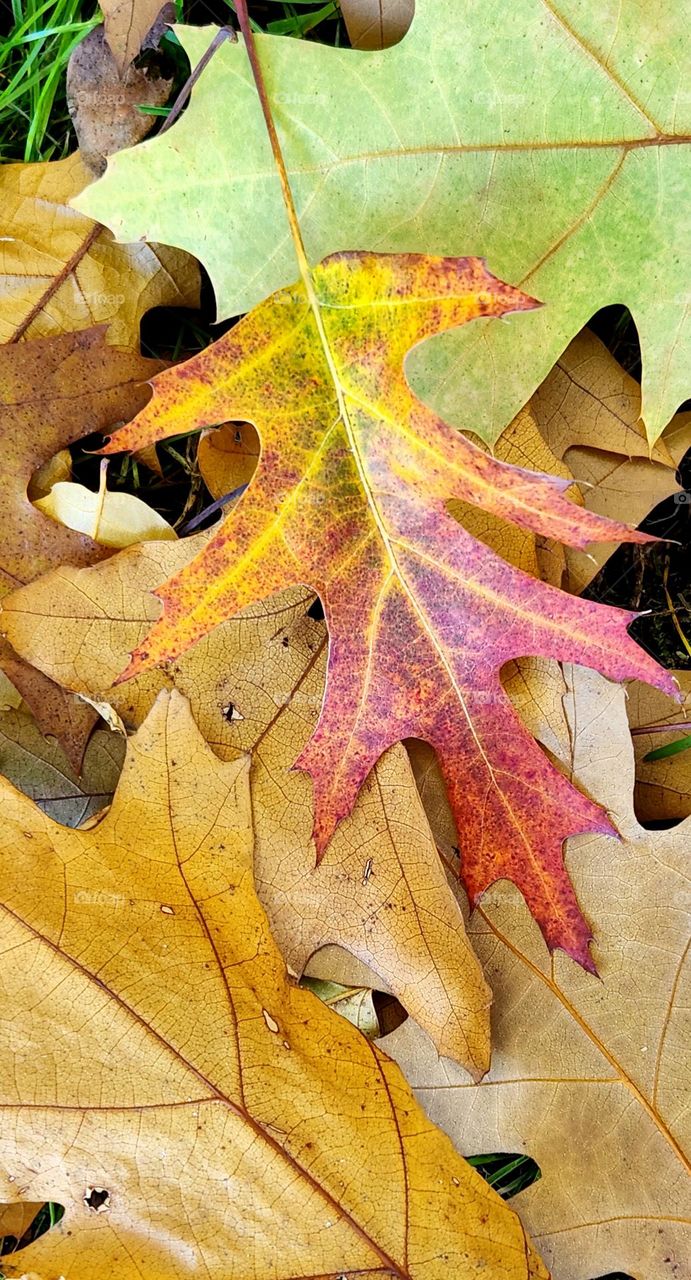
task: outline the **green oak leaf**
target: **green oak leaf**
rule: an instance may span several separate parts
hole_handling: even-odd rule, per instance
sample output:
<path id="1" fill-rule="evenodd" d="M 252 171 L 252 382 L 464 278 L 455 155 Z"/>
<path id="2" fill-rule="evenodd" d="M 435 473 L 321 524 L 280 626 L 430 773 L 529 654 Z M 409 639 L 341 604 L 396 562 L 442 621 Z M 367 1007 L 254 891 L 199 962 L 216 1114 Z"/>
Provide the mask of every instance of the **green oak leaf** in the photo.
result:
<path id="1" fill-rule="evenodd" d="M 448 421 L 493 440 L 545 376 L 569 341 L 598 308 L 617 302 L 631 308 L 643 351 L 643 413 L 652 442 L 688 393 L 686 369 L 691 343 L 691 239 L 687 232 L 691 128 L 691 0 L 512 0 L 418 0 L 413 25 L 399 46 L 366 53 L 271 37 L 258 37 L 259 52 L 309 254 L 314 262 L 339 249 L 485 255 L 492 271 L 547 303 L 544 309 L 500 325 L 484 321 L 436 339 L 410 355 L 406 371 L 415 390 Z M 110 227 L 120 240 L 149 239 L 183 247 L 202 259 L 215 285 L 220 317 L 239 314 L 296 276 L 294 254 L 261 112 L 242 43 L 225 42 L 204 71 L 185 114 L 168 133 L 110 159 L 107 174 L 74 202 L 79 209 Z M 175 28 L 194 66 L 209 45 L 214 29 Z"/>

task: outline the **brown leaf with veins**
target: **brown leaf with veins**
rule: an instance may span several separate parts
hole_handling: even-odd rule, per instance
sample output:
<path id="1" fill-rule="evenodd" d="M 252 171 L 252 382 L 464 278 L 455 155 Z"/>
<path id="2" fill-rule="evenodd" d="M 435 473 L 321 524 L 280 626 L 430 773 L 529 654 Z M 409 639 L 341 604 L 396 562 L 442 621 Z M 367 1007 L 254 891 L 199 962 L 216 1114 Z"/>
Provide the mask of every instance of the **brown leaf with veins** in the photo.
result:
<path id="1" fill-rule="evenodd" d="M 318 868 L 312 838 L 313 810 L 310 780 L 290 766 L 316 722 L 323 691 L 326 645 L 326 626 L 306 614 L 314 597 L 303 588 L 288 592 L 223 625 L 167 670 L 146 673 L 126 685 L 112 687 L 125 657 L 157 611 L 151 591 L 163 575 L 189 560 L 204 542 L 205 535 L 179 542 L 140 545 L 91 570 L 60 569 L 6 601 L 0 622 L 22 654 L 68 687 L 111 702 L 128 726 L 140 725 L 159 689 L 173 684 L 190 698 L 199 727 L 215 751 L 226 760 L 251 749 L 257 888 L 288 966 L 299 975 L 313 952 L 336 941 L 373 966 L 413 1017 L 418 1018 L 443 1051 L 478 1077 L 489 1065 L 488 991 L 465 936 L 462 917 L 439 864 L 404 749 L 398 745 L 384 755 L 365 784 L 354 811 L 339 830 Z"/>
<path id="2" fill-rule="evenodd" d="M 105 33 L 119 72 L 122 74 L 142 48 L 151 29 L 164 8 L 170 12 L 170 18 L 174 19 L 174 6 L 163 0 L 99 0 L 99 6 L 104 16 Z"/>
<path id="3" fill-rule="evenodd" d="M 586 328 L 571 343 L 529 403 L 544 440 L 582 486 L 582 501 L 587 510 L 602 516 L 638 525 L 658 503 L 678 490 L 675 470 L 679 460 L 670 446 L 679 433 L 685 415 L 677 415 L 661 439 L 650 450 L 641 416 L 641 388 L 593 333 Z M 614 541 L 595 544 L 587 549 L 565 548 L 566 584 L 570 592 L 581 593 L 619 545 Z"/>
<path id="4" fill-rule="evenodd" d="M 129 1280 L 179 1280 L 200 1273 L 221 1280 L 261 1280 L 352 1275 L 395 1280 L 468 1280 L 481 1272 L 498 1280 L 548 1280 L 516 1216 L 426 1119 L 397 1067 L 374 1045 L 307 991 L 291 985 L 254 890 L 248 761 L 219 762 L 196 728 L 186 701 L 175 693 L 161 695 L 128 749 L 126 765 L 109 814 L 92 830 L 75 832 L 55 825 L 25 797 L 3 782 L 1 935 L 3 952 L 2 1035 L 16 1050 L 0 1060 L 0 1194 L 4 1199 L 55 1200 L 67 1209 L 61 1223 L 2 1266 L 8 1278 L 31 1272 Z M 100 1213 L 89 1205 L 89 1188 L 101 1188 Z"/>
<path id="5" fill-rule="evenodd" d="M 15 588 L 67 560 L 85 565 L 103 557 L 104 550 L 89 538 L 52 521 L 37 511 L 27 495 L 28 482 L 37 467 L 80 436 L 96 431 L 106 431 L 147 402 L 146 379 L 163 367 L 161 362 L 145 359 L 133 352 L 119 350 L 106 344 L 103 327 L 0 348 L 0 441 L 4 463 L 0 497 L 0 519 L 4 535 L 0 561 L 0 599 Z M 67 694 L 37 670 L 24 664 L 3 641 L 0 647 L 0 664 L 33 710 L 44 732 L 58 736 L 75 771 L 79 772 L 85 744 L 98 717 L 91 707 Z"/>
<path id="6" fill-rule="evenodd" d="M 469 931 L 494 992 L 492 1070 L 479 1086 L 470 1084 L 451 1063 L 441 1063 L 429 1042 L 409 1020 L 387 1039 L 387 1048 L 400 1062 L 431 1117 L 449 1132 L 465 1152 L 525 1151 L 538 1162 L 543 1176 L 520 1197 L 522 1217 L 559 1280 L 578 1280 L 614 1272 L 660 1280 L 682 1275 L 688 1240 L 689 1045 L 691 1041 L 688 952 L 689 936 L 688 852 L 691 824 L 656 832 L 643 831 L 633 815 L 634 758 L 626 719 L 624 691 L 580 668 L 528 669 L 522 669 L 522 714 L 565 771 L 611 812 L 623 841 L 591 835 L 568 840 L 568 864 L 582 903 L 595 928 L 595 956 L 602 982 L 592 980 L 562 954 L 547 958 L 537 929 L 515 889 L 506 882 L 496 885 L 470 921 Z M 433 761 L 427 760 L 423 795 L 444 856 L 453 861 L 449 814 Z"/>
<path id="7" fill-rule="evenodd" d="M 352 46 L 358 49 L 379 49 L 391 47 L 404 37 L 411 24 L 415 8 L 414 0 L 340 0 L 340 7 Z"/>
<path id="8" fill-rule="evenodd" d="M 20 659 L 5 639 L 0 637 L 0 668 L 30 708 L 45 735 L 54 737 L 59 741 L 75 774 L 81 774 L 86 746 L 99 717 L 95 709 L 82 699 L 71 694 L 32 665 Z"/>
<path id="9" fill-rule="evenodd" d="M 197 306 L 199 293 L 199 267 L 194 259 L 179 250 L 147 243 L 117 244 L 108 231 L 68 205 L 69 200 L 88 185 L 93 177 L 77 153 L 67 159 L 46 163 L 4 165 L 0 170 L 0 194 L 4 217 L 4 234 L 0 243 L 0 342 L 7 343 L 82 329 L 97 323 L 107 323 L 109 342 L 138 347 L 140 318 L 150 308 L 164 305 Z"/>

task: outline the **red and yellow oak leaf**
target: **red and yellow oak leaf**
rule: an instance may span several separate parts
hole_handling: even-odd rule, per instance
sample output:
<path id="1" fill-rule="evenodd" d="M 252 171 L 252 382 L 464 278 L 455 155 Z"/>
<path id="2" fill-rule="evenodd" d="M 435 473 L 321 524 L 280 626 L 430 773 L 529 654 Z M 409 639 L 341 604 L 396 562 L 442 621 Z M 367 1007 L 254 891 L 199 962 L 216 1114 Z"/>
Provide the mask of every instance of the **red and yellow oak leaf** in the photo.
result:
<path id="1" fill-rule="evenodd" d="M 313 818 L 312 788 L 305 773 L 290 768 L 315 728 L 323 696 L 327 645 L 326 626 L 307 612 L 314 597 L 303 588 L 288 591 L 224 624 L 184 654 L 167 672 L 151 671 L 112 687 L 129 654 L 156 616 L 155 585 L 191 559 L 207 535 L 174 543 L 142 544 L 87 570 L 61 568 L 6 599 L 0 622 L 21 654 L 60 682 L 97 700 L 110 702 L 129 728 L 140 726 L 158 691 L 173 684 L 189 698 L 201 733 L 223 759 L 236 759 L 238 752 L 252 751 L 251 776 L 255 833 L 254 866 L 256 884 L 274 934 L 291 970 L 299 976 L 313 953 L 335 942 L 372 967 L 444 1053 L 463 1065 L 473 1076 L 481 1076 L 489 1064 L 489 992 L 465 934 L 462 916 L 443 874 L 404 749 L 398 744 L 383 754 L 361 790 L 352 813 L 339 827 L 318 867 L 312 838 Z"/>
<path id="2" fill-rule="evenodd" d="M 588 932 L 562 864 L 563 838 L 575 831 L 610 831 L 602 812 L 555 772 L 517 720 L 501 689 L 498 670 L 510 658 L 531 653 L 589 664 L 617 679 L 638 676 L 673 692 L 673 682 L 626 634 L 632 615 L 573 599 L 511 567 L 462 528 L 445 509 L 448 499 L 461 499 L 535 532 L 578 546 L 595 539 L 646 537 L 578 508 L 563 496 L 569 482 L 505 465 L 474 447 L 415 398 L 404 377 L 405 356 L 424 339 L 479 316 L 496 316 L 537 305 L 518 290 L 496 280 L 479 260 L 345 253 L 330 258 L 311 272 L 311 297 L 303 284 L 276 293 L 201 355 L 154 380 L 153 401 L 111 442 L 110 451 L 141 447 L 170 434 L 233 419 L 254 422 L 261 440 L 261 462 L 241 502 L 194 562 L 158 591 L 164 612 L 134 656 L 122 678 L 177 655 L 227 617 L 289 585 L 305 583 L 318 591 L 325 610 L 330 641 L 328 681 L 320 722 L 296 764 L 311 774 L 315 792 L 315 838 L 321 855 L 339 822 L 350 812 L 366 775 L 386 748 L 404 737 L 421 737 L 436 749 L 464 841 L 463 877 L 473 902 L 502 875 L 518 884 L 551 947 L 560 946 L 589 966 Z"/>
<path id="3" fill-rule="evenodd" d="M 199 734 L 183 697 L 163 693 L 136 737 L 130 740 L 123 774 L 109 814 L 91 830 L 74 831 L 56 825 L 7 783 L 2 783 L 0 932 L 3 957 L 0 1026 L 15 1052 L 0 1059 L 0 1195 L 3 1200 L 58 1201 L 67 1209 L 60 1224 L 2 1266 L 7 1277 L 27 1274 L 182 1280 L 194 1273 L 225 1280 L 281 1280 L 348 1275 L 396 1280 L 468 1280 L 480 1273 L 502 1280 L 548 1280 L 517 1218 L 424 1116 L 396 1065 L 348 1023 L 289 980 L 253 888 L 251 815 L 247 758 L 221 763 Z"/>

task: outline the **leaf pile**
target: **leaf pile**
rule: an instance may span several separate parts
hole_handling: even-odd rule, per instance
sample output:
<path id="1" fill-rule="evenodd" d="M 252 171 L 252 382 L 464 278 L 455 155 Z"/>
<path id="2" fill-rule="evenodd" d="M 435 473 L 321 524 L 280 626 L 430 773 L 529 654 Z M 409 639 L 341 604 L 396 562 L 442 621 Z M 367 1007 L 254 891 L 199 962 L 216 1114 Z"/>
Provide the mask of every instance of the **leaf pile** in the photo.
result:
<path id="1" fill-rule="evenodd" d="M 0 515 L 0 953 L 0 1270 L 3 1276 L 252 1279 L 590 1280 L 610 1274 L 670 1280 L 683 1272 L 687 1162 L 688 967 L 689 678 L 684 666 L 691 644 L 683 555 L 689 544 L 687 362 L 688 53 L 678 6 L 493 0 L 342 0 L 342 5 L 234 4 L 241 33 L 166 24 L 198 17 L 194 4 L 103 0 L 100 20 L 79 0 L 62 0 L 48 18 L 14 9 L 11 71 L 0 114 L 32 120 L 25 155 L 55 155 L 48 105 L 58 84 L 79 148 L 65 158 L 4 166 L 0 257 Z M 633 640 L 653 567 L 673 650 L 647 652 Z M 601 604 L 616 588 L 623 542 L 635 582 L 624 610 Z M 642 383 L 611 354 L 630 345 L 634 321 L 641 335 Z M 605 304 L 625 302 L 633 317 L 594 321 L 608 345 L 582 326 Z M 200 294 L 200 263 L 207 269 L 224 329 L 212 342 L 209 280 Z M 141 142 L 171 107 L 170 127 Z"/>

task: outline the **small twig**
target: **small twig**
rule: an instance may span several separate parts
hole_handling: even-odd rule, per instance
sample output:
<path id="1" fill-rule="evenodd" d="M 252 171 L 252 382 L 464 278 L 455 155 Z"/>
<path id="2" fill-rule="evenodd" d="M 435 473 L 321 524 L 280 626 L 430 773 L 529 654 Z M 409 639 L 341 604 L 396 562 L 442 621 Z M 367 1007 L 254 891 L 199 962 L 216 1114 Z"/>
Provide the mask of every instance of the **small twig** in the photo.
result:
<path id="1" fill-rule="evenodd" d="M 219 29 L 209 46 L 181 89 L 175 102 L 165 122 L 159 131 L 159 137 L 173 125 L 180 115 L 187 102 L 192 90 L 216 51 L 227 38 L 237 43 L 237 35 L 233 28 L 225 26 Z"/>
<path id="2" fill-rule="evenodd" d="M 187 535 L 192 532 L 208 517 L 231 501 L 241 496 L 247 488 L 247 484 L 243 484 L 232 491 L 222 496 L 206 507 L 188 522 L 178 531 L 181 536 Z"/>
<path id="3" fill-rule="evenodd" d="M 643 726 L 637 726 L 630 729 L 631 736 L 659 733 L 668 733 L 683 732 L 688 733 L 691 729 L 691 721 L 680 721 L 669 723 L 659 723 Z"/>
<path id="4" fill-rule="evenodd" d="M 673 625 L 688 655 L 691 657 L 691 645 L 680 624 L 672 597 L 668 587 L 669 572 L 670 566 L 668 560 L 664 566 L 663 579 L 663 589 Z"/>

